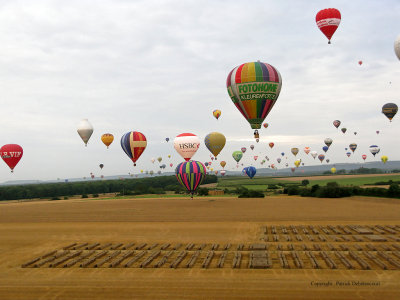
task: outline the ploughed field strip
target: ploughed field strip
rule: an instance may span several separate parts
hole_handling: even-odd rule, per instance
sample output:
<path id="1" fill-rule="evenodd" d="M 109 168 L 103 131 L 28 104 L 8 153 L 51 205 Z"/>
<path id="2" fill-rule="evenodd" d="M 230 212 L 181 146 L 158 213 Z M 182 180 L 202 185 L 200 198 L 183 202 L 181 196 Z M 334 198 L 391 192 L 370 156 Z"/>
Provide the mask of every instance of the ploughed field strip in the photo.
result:
<path id="1" fill-rule="evenodd" d="M 363 226 L 356 225 L 298 226 L 283 226 L 262 226 L 260 232 L 260 240 L 251 244 L 233 244 L 228 242 L 224 244 L 212 243 L 145 243 L 141 242 L 121 243 L 114 242 L 102 243 L 77 242 L 46 253 L 22 264 L 22 268 L 173 268 L 230 268 L 243 269 L 247 268 L 256 269 L 326 269 L 371 270 L 400 270 L 400 226 L 385 225 Z"/>

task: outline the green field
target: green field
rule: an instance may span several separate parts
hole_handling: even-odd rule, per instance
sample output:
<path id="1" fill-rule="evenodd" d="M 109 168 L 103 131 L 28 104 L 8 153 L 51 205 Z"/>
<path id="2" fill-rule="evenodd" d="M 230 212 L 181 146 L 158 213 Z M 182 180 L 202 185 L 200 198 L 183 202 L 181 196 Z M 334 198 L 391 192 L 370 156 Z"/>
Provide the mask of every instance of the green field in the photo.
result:
<path id="1" fill-rule="evenodd" d="M 275 185 L 284 184 L 286 185 L 291 184 L 301 184 L 302 180 L 294 181 L 290 181 L 277 177 L 256 177 L 252 179 L 242 176 L 237 177 L 231 177 L 219 178 L 217 187 L 220 188 L 236 189 L 236 187 L 240 186 L 255 190 L 266 190 L 269 184 L 277 184 Z M 388 181 L 390 180 L 395 181 L 400 181 L 400 175 L 392 176 L 355 177 L 350 175 L 339 178 L 334 176 L 327 175 L 326 178 L 313 180 L 313 176 L 309 176 L 307 179 L 310 181 L 310 185 L 319 184 L 317 185 L 323 186 L 330 182 L 336 182 L 341 185 L 346 186 L 361 186 L 367 184 L 373 184 L 377 182 Z"/>

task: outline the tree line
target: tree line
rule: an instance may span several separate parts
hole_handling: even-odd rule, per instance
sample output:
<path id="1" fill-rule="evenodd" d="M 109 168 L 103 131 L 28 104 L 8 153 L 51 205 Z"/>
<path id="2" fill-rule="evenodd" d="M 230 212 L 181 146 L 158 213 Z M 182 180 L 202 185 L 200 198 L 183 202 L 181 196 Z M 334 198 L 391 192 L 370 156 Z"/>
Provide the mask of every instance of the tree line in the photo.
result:
<path id="1" fill-rule="evenodd" d="M 5 200 L 17 200 L 21 199 L 48 198 L 67 197 L 77 195 L 116 193 L 120 195 L 158 194 L 162 194 L 168 191 L 173 191 L 176 193 L 183 193 L 187 190 L 180 185 L 175 176 L 162 176 L 142 178 L 94 181 L 70 182 L 56 183 L 34 184 L 24 185 L 0 186 L 0 201 Z M 216 183 L 218 179 L 216 175 L 207 175 L 202 184 L 212 183 Z"/>

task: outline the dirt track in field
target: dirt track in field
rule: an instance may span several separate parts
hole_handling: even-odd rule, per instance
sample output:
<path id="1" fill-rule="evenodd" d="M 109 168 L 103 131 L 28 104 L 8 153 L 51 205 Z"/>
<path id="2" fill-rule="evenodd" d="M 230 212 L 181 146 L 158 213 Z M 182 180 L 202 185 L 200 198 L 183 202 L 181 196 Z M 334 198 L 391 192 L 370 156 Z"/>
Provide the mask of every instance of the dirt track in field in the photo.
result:
<path id="1" fill-rule="evenodd" d="M 400 271 L 378 270 L 363 271 L 359 270 L 308 270 L 190 269 L 122 269 L 101 268 L 97 269 L 64 268 L 21 268 L 21 264 L 35 257 L 74 242 L 127 242 L 214 243 L 251 243 L 260 242 L 260 227 L 264 225 L 339 224 L 365 224 L 400 225 L 400 200 L 363 197 L 336 199 L 326 199 L 277 196 L 262 199 L 214 198 L 198 198 L 192 201 L 184 198 L 103 200 L 66 200 L 0 204 L 0 299 L 80 299 L 85 298 L 108 299 L 156 298 L 179 299 L 255 299 L 271 297 L 278 299 L 314 298 L 373 299 L 400 299 Z M 381 286 L 337 286 L 335 281 L 342 282 L 360 281 L 365 282 L 379 282 Z M 332 282 L 332 286 L 314 286 L 314 282 Z"/>

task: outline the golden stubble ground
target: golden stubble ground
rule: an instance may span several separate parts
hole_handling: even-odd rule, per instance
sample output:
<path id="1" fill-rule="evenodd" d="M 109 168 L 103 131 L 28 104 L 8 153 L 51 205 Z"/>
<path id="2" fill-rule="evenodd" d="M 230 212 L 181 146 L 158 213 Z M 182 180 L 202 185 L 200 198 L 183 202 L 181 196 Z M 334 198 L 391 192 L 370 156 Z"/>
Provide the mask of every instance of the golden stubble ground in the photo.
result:
<path id="1" fill-rule="evenodd" d="M 0 203 L 0 299 L 142 299 L 146 298 L 167 299 L 258 299 L 262 298 L 283 299 L 400 299 L 400 271 L 322 270 L 291 270 L 211 269 L 189 269 L 85 268 L 21 268 L 21 264 L 35 257 L 74 242 L 117 242 L 222 243 L 246 243 L 259 242 L 261 225 L 279 225 L 376 224 L 387 225 L 400 224 L 400 200 L 364 197 L 333 199 L 305 198 L 294 196 L 276 196 L 263 199 L 211 198 L 199 198 L 192 200 L 182 198 L 156 199 L 72 200 Z M 336 281 L 380 281 L 380 287 L 345 286 L 339 287 L 335 285 Z M 324 287 L 312 286 L 311 282 L 331 282 L 332 286 Z"/>

